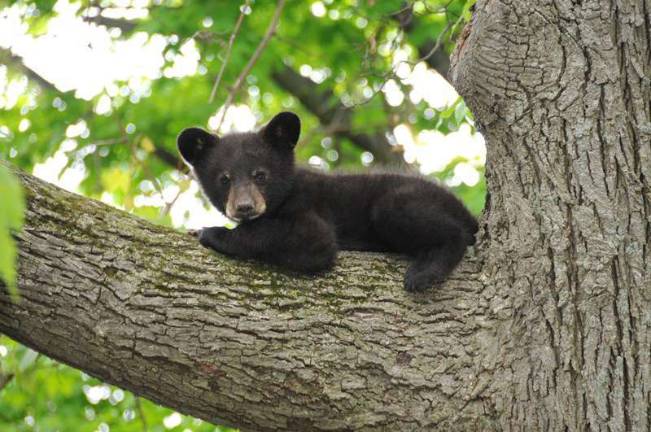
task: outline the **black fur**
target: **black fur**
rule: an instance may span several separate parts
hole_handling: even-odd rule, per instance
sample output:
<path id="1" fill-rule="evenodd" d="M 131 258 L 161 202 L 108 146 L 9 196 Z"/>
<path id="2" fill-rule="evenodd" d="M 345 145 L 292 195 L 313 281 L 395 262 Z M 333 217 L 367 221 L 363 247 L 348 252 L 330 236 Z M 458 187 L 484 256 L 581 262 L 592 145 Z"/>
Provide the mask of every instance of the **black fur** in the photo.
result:
<path id="1" fill-rule="evenodd" d="M 337 250 L 381 251 L 403 253 L 414 258 L 405 276 L 405 289 L 412 291 L 423 290 L 445 279 L 463 257 L 466 247 L 473 244 L 477 223 L 460 201 L 443 188 L 422 178 L 396 174 L 328 175 L 294 167 L 293 148 L 298 140 L 300 125 L 298 117 L 291 113 L 280 113 L 260 132 L 229 135 L 219 138 L 197 128 L 185 129 L 178 138 L 179 149 L 185 160 L 191 164 L 202 187 L 211 202 L 222 212 L 227 212 L 228 203 L 251 200 L 251 191 L 264 201 L 264 211 L 258 214 L 254 211 L 238 212 L 235 205 L 229 208 L 232 217 L 241 219 L 240 225 L 234 230 L 219 227 L 205 228 L 198 233 L 201 244 L 228 255 L 256 259 L 301 272 L 312 273 L 330 269 L 334 264 Z"/>

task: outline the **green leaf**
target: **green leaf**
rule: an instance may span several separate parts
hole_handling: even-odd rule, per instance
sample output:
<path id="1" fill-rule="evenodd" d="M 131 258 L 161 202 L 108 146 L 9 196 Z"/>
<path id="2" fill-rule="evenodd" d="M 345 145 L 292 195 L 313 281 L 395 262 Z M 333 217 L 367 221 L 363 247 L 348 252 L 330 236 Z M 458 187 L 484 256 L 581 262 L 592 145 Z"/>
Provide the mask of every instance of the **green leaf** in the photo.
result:
<path id="1" fill-rule="evenodd" d="M 0 228 L 0 278 L 8 287 L 10 295 L 16 300 L 18 295 L 16 285 L 16 270 L 15 266 L 16 252 L 16 248 L 15 243 L 9 232 L 6 228 Z"/>
<path id="2" fill-rule="evenodd" d="M 455 104 L 454 104 L 450 106 L 449 106 L 444 110 L 441 112 L 440 113 L 440 117 L 443 119 L 447 119 L 451 117 L 455 112 Z"/>
<path id="3" fill-rule="evenodd" d="M 19 371 L 24 371 L 34 363 L 39 355 L 38 352 L 28 348 L 21 358 L 20 363 L 18 367 Z"/>
<path id="4" fill-rule="evenodd" d="M 16 248 L 12 233 L 17 231 L 22 227 L 24 215 L 24 198 L 22 188 L 19 182 L 9 171 L 6 167 L 0 166 L 0 278 L 7 286 L 10 294 L 14 299 L 18 299 L 18 292 L 16 286 Z"/>
<path id="5" fill-rule="evenodd" d="M 0 225 L 9 229 L 18 230 L 23 225 L 24 203 L 22 188 L 19 182 L 9 171 L 6 167 L 0 167 Z"/>
<path id="6" fill-rule="evenodd" d="M 463 101 L 459 101 L 456 106 L 454 114 L 455 122 L 456 120 L 457 125 L 461 123 L 466 117 L 466 107 L 464 102 Z"/>

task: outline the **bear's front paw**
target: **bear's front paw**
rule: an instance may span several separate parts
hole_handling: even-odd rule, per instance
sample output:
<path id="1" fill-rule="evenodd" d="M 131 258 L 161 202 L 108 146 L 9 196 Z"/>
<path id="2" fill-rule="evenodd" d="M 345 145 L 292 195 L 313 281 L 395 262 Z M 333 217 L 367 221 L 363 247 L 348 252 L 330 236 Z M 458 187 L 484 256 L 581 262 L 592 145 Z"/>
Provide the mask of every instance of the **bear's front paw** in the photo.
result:
<path id="1" fill-rule="evenodd" d="M 199 242 L 202 246 L 209 248 L 211 247 L 210 242 L 211 244 L 211 239 L 207 229 L 200 229 L 202 230 L 198 230 L 197 235 Z"/>
<path id="2" fill-rule="evenodd" d="M 228 231 L 226 228 L 218 227 L 210 227 L 198 230 L 196 235 L 201 245 L 205 247 L 217 250 L 221 250 L 219 245 L 224 233 Z"/>

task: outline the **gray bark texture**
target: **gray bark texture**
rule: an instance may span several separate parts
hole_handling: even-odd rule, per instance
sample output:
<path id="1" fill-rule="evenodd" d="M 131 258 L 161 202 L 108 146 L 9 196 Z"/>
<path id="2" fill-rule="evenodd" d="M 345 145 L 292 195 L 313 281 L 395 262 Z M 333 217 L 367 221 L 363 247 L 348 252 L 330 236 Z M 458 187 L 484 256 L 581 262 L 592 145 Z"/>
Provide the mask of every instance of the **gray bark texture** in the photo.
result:
<path id="1" fill-rule="evenodd" d="M 403 263 L 399 258 L 376 254 L 342 253 L 333 272 L 309 279 L 257 264 L 235 261 L 200 248 L 194 238 L 149 223 L 19 173 L 28 194 L 27 224 L 20 236 L 19 288 L 23 299 L 16 304 L 0 293 L 0 330 L 32 348 L 155 401 L 209 421 L 235 425 L 246 431 L 424 431 L 651 431 L 651 122 L 650 9 L 647 0 L 510 2 L 482 0 L 453 57 L 452 78 L 474 112 L 488 143 L 487 176 L 490 194 L 478 244 L 446 283 L 429 293 L 410 295 L 402 290 Z"/>
<path id="2" fill-rule="evenodd" d="M 492 332 L 485 319 L 488 302 L 482 298 L 476 263 L 471 255 L 442 289 L 417 296 L 406 296 L 401 285 L 405 266 L 399 259 L 378 254 L 343 253 L 334 272 L 311 278 L 283 273 L 269 267 L 227 259 L 200 247 L 194 237 L 149 223 L 100 203 L 67 192 L 25 174 L 18 173 L 28 194 L 27 224 L 20 235 L 19 304 L 12 303 L 6 294 L 0 295 L 0 331 L 45 354 L 157 402 L 213 422 L 259 431 L 418 429 L 439 424 L 451 425 L 462 419 L 465 425 L 482 422 L 483 402 L 476 395 L 485 382 L 478 377 L 475 362 Z"/>
<path id="3" fill-rule="evenodd" d="M 491 376 L 491 384 L 481 397 L 489 398 L 502 431 L 651 431 L 651 5 L 648 0 L 528 1 L 479 1 L 474 16 L 454 54 L 452 80 L 476 116 L 488 143 L 487 178 L 490 195 L 484 217 L 486 258 L 481 273 L 488 279 L 496 306 L 491 309 L 495 332 L 495 353 L 480 362 Z"/>

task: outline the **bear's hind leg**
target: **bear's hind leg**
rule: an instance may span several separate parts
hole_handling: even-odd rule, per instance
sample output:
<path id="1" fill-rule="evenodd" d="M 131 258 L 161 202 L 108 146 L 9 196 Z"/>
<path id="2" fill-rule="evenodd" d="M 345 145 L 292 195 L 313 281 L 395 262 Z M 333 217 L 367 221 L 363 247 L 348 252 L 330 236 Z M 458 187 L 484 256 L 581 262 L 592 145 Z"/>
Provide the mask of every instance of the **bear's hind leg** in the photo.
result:
<path id="1" fill-rule="evenodd" d="M 405 188 L 389 193 L 375 203 L 371 213 L 371 222 L 378 237 L 394 251 L 414 257 L 414 261 L 410 266 L 405 276 L 405 288 L 409 291 L 419 291 L 430 287 L 446 278 L 463 257 L 467 243 L 461 221 L 457 221 L 444 206 L 438 205 L 428 199 L 427 195 L 423 196 L 416 190 Z"/>
<path id="2" fill-rule="evenodd" d="M 419 253 L 409 267 L 405 275 L 404 282 L 405 290 L 414 292 L 425 290 L 433 286 L 444 281 L 463 257 L 466 248 L 464 244 L 458 242 L 452 241 L 448 243 L 434 247 L 429 250 Z"/>

